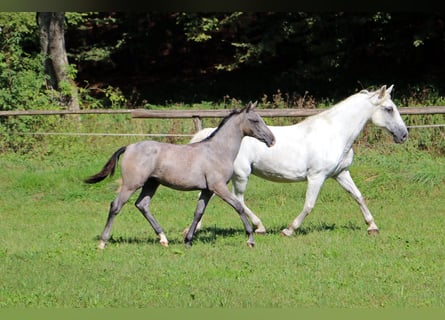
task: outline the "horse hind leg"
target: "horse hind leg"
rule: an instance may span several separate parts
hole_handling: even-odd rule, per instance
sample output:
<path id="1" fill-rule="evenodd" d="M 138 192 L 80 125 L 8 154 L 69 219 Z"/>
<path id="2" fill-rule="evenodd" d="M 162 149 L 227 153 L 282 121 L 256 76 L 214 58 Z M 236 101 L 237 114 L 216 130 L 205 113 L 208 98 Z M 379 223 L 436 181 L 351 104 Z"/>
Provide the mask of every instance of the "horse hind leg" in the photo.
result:
<path id="1" fill-rule="evenodd" d="M 141 193 L 138 198 L 135 204 L 142 214 L 150 224 L 160 239 L 160 244 L 165 247 L 168 247 L 168 240 L 162 228 L 154 217 L 151 213 L 149 207 L 152 198 L 156 191 L 159 186 L 159 182 L 153 179 L 149 179 L 145 184 L 142 189 Z"/>
<path id="2" fill-rule="evenodd" d="M 115 218 L 122 208 L 124 204 L 128 201 L 129 197 L 133 194 L 135 190 L 127 189 L 129 188 L 122 187 L 122 188 L 115 200 L 111 202 L 108 216 L 106 224 L 104 229 L 101 235 L 99 244 L 98 245 L 98 249 L 105 249 L 106 244 L 110 237 L 110 232 Z"/>
<path id="3" fill-rule="evenodd" d="M 260 235 L 266 234 L 266 229 L 259 217 L 255 215 L 245 203 L 244 199 L 244 195 L 248 182 L 248 178 L 244 178 L 237 176 L 235 173 L 232 179 L 233 189 L 233 193 L 238 200 L 241 204 L 246 214 L 252 223 L 255 227 L 255 233 Z"/>

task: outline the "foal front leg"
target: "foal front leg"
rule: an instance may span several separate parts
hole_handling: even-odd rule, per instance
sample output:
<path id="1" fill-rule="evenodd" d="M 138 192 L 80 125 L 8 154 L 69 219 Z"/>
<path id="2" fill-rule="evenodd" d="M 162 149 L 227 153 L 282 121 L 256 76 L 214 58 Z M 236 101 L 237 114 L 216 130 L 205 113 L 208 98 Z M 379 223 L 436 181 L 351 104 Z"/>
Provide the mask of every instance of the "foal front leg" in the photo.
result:
<path id="1" fill-rule="evenodd" d="M 233 207 L 238 213 L 243 223 L 246 233 L 248 236 L 247 244 L 250 248 L 254 247 L 253 229 L 248 219 L 243 206 L 241 202 L 231 193 L 225 184 L 220 184 L 216 186 L 214 192 L 222 199 Z"/>
<path id="2" fill-rule="evenodd" d="M 379 232 L 378 228 L 374 221 L 374 219 L 370 211 L 367 207 L 365 203 L 364 199 L 361 193 L 353 181 L 349 171 L 343 171 L 336 177 L 336 181 L 348 192 L 351 194 L 351 195 L 359 205 L 366 223 L 368 226 L 367 230 L 369 235 L 378 234 Z"/>

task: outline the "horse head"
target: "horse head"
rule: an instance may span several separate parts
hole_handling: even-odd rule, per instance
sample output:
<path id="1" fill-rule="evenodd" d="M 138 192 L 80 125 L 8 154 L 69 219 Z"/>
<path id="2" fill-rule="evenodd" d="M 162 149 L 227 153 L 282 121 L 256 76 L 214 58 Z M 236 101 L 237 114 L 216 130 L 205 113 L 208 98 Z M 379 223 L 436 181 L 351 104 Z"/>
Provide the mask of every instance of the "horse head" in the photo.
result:
<path id="1" fill-rule="evenodd" d="M 255 103 L 249 102 L 247 106 L 240 111 L 244 116 L 242 125 L 242 129 L 245 135 L 253 137 L 265 143 L 270 148 L 275 142 L 275 138 L 273 134 L 258 113 L 254 112 L 257 105 L 257 100 Z"/>
<path id="2" fill-rule="evenodd" d="M 408 137 L 408 131 L 404 122 L 396 106 L 392 100 L 390 94 L 393 88 L 392 84 L 388 89 L 385 84 L 378 90 L 374 92 L 370 93 L 370 98 L 372 103 L 375 107 L 375 111 L 373 113 L 371 118 L 373 123 L 378 126 L 384 128 L 390 132 L 393 136 L 394 141 L 397 143 L 401 143 L 405 142 Z"/>

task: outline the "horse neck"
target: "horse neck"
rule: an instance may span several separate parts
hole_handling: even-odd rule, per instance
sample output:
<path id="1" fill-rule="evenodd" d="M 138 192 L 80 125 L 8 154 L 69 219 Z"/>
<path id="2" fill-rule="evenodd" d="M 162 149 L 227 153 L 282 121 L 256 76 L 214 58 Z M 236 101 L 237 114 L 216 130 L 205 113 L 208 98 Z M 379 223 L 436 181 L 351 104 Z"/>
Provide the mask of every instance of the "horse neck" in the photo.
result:
<path id="1" fill-rule="evenodd" d="M 366 98 L 368 96 L 360 93 L 346 99 L 335 106 L 332 109 L 328 110 L 326 116 L 331 118 L 332 123 L 336 123 L 335 128 L 344 137 L 345 141 L 346 149 L 350 149 L 352 145 L 366 124 L 371 118 L 374 105 Z"/>

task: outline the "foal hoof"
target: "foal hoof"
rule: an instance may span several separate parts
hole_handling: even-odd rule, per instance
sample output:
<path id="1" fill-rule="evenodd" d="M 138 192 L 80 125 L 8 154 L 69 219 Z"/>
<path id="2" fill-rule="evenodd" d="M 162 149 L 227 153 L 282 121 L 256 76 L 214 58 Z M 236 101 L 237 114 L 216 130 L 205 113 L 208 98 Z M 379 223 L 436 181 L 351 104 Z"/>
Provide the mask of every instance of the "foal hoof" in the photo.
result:
<path id="1" fill-rule="evenodd" d="M 101 240 L 98 245 L 97 248 L 97 249 L 102 250 L 105 248 L 105 244 L 107 244 L 105 242 Z"/>
<path id="2" fill-rule="evenodd" d="M 368 231 L 367 229 L 368 235 L 377 235 L 379 234 L 379 230 L 377 229 L 369 229 Z"/>
<path id="3" fill-rule="evenodd" d="M 185 246 L 188 250 L 189 249 L 192 247 L 192 242 L 185 242 Z"/>
<path id="4" fill-rule="evenodd" d="M 159 242 L 161 246 L 166 247 L 170 246 L 169 245 L 168 242 L 161 241 Z"/>

